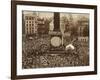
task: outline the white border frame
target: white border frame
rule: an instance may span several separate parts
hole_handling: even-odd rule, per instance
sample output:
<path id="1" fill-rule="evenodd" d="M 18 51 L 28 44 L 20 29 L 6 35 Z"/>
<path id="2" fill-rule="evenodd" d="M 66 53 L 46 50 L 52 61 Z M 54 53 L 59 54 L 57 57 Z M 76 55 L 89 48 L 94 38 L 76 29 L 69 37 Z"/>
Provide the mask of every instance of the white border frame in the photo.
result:
<path id="1" fill-rule="evenodd" d="M 92 9 L 84 9 L 74 8 L 70 8 L 54 7 L 50 7 L 34 6 L 18 5 L 17 6 L 17 75 L 30 75 L 34 74 L 32 75 L 41 74 L 46 74 L 50 73 L 48 74 L 55 73 L 62 73 L 77 72 L 83 72 L 90 71 L 94 71 L 94 10 Z M 89 53 L 90 57 L 89 55 L 90 59 L 89 57 L 90 60 L 89 61 L 90 65 L 89 66 L 73 67 L 68 67 L 52 68 L 48 68 L 32 69 L 22 69 L 22 10 L 37 11 L 42 11 L 57 12 L 67 12 L 71 13 L 69 12 L 74 13 L 88 13 L 90 14 L 89 21 L 90 19 L 89 26 L 90 24 L 89 29 L 90 30 L 89 33 L 90 34 L 89 39 L 90 39 L 89 43 L 90 51 L 89 49 L 90 53 L 89 51 L 90 55 Z"/>

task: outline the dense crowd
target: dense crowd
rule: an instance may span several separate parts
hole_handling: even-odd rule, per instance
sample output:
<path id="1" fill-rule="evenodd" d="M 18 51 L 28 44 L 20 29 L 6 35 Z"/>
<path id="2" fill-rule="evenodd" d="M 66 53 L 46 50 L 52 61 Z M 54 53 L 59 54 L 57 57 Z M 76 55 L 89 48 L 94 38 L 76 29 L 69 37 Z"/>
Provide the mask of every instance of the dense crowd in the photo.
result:
<path id="1" fill-rule="evenodd" d="M 87 45 L 83 46 L 84 45 L 80 43 L 82 42 L 78 42 L 77 40 L 73 42 L 74 47 L 75 45 L 75 50 L 70 50 L 66 51 L 62 54 L 53 54 L 49 52 L 50 44 L 50 37 L 47 36 L 43 37 L 45 36 L 40 36 L 35 38 L 34 36 L 32 40 L 28 39 L 23 41 L 23 53 L 22 58 L 23 56 L 22 60 L 23 64 L 22 67 L 26 69 L 31 68 L 39 68 L 54 67 L 65 67 L 72 66 L 70 67 L 75 66 L 85 66 L 89 65 L 89 50 L 87 44 L 88 43 L 84 43 Z"/>

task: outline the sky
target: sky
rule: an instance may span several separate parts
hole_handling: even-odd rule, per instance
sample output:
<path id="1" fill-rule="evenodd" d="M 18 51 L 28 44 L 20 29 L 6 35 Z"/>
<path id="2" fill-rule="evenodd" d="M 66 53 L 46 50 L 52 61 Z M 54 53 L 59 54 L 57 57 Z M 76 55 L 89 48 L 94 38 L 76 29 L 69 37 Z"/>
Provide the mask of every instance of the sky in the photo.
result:
<path id="1" fill-rule="evenodd" d="M 44 18 L 44 17 L 49 18 L 53 17 L 53 12 L 38 12 L 28 11 L 24 11 L 24 14 L 30 14 L 37 13 L 39 17 Z M 73 17 L 74 18 L 76 19 L 80 16 L 84 16 L 88 18 L 89 16 L 89 14 L 81 14 L 75 13 L 71 13 Z M 61 13 L 60 17 L 61 15 L 61 17 L 66 16 L 64 17 L 69 17 L 69 15 L 70 13 Z"/>

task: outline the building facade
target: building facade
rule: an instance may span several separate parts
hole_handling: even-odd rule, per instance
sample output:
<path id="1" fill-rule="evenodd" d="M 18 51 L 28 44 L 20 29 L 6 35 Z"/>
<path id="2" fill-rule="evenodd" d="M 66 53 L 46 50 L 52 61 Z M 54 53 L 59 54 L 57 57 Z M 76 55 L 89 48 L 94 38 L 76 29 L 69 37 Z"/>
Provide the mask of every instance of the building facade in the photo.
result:
<path id="1" fill-rule="evenodd" d="M 83 42 L 88 42 L 89 38 L 87 37 L 78 37 L 78 41 Z"/>
<path id="2" fill-rule="evenodd" d="M 38 18 L 37 14 L 33 13 L 35 14 L 30 13 L 32 14 L 24 14 L 24 18 L 25 28 L 25 34 L 27 35 L 31 35 L 37 33 L 37 18 Z"/>
<path id="3" fill-rule="evenodd" d="M 79 25 L 78 32 L 79 36 L 84 36 L 84 32 L 83 34 L 84 28 L 88 27 L 87 28 L 89 27 L 89 22 L 87 18 L 82 18 L 84 19 L 80 19 L 78 22 L 80 26 Z"/>

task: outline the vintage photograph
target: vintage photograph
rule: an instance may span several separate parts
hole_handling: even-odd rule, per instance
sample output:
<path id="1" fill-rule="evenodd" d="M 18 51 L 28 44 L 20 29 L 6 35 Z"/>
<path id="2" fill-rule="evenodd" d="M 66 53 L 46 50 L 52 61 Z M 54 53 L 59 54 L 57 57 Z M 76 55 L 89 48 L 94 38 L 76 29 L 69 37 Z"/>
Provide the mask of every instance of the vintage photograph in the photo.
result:
<path id="1" fill-rule="evenodd" d="M 19 79 L 43 78 L 52 77 L 74 76 L 85 75 L 90 75 L 97 74 L 97 6 L 95 5 L 88 5 L 84 4 L 84 5 L 79 4 L 75 4 L 55 3 L 43 2 L 23 1 L 12 1 L 11 6 L 11 16 L 12 14 L 11 21 L 11 76 L 12 80 Z"/>
<path id="2" fill-rule="evenodd" d="M 67 67 L 84 66 L 89 66 L 89 14 L 87 13 L 76 13 L 58 12 L 51 12 L 33 11 L 23 10 L 22 13 L 22 68 L 24 69 L 43 68 L 48 68 L 63 67 Z"/>

